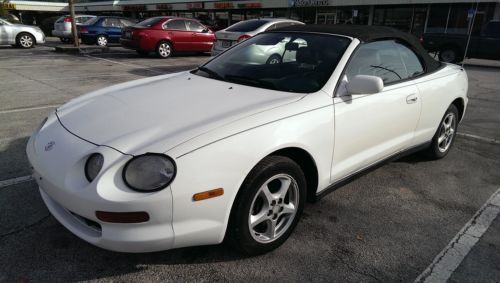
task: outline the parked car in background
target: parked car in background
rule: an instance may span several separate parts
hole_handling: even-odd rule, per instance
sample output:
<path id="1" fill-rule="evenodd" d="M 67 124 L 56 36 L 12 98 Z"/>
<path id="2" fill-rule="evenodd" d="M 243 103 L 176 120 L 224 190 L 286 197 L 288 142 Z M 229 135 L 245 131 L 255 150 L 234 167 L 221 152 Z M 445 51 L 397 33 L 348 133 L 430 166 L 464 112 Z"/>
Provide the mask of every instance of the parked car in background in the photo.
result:
<path id="1" fill-rule="evenodd" d="M 468 35 L 464 34 L 438 33 L 425 33 L 421 38 L 422 45 L 430 52 L 438 52 L 438 54 L 440 61 L 454 63 L 462 61 L 464 56 L 468 38 Z M 472 58 L 491 59 L 500 59 L 500 21 L 491 21 L 479 32 L 472 35 L 470 41 L 466 57 Z"/>
<path id="2" fill-rule="evenodd" d="M 56 37 L 59 37 L 62 42 L 70 42 L 72 39 L 71 22 L 71 18 L 69 15 L 65 15 L 56 20 L 54 24 L 54 28 L 52 31 L 52 35 Z M 97 16 L 89 15 L 75 15 L 75 21 L 77 26 L 82 24 L 86 22 L 91 19 L 95 18 Z"/>
<path id="3" fill-rule="evenodd" d="M 120 41 L 123 47 L 136 50 L 139 54 L 147 54 L 154 51 L 160 58 L 168 58 L 174 52 L 210 52 L 214 43 L 215 37 L 212 31 L 198 21 L 194 19 L 175 17 L 154 17 L 143 21 L 133 26 L 125 28 Z"/>
<path id="4" fill-rule="evenodd" d="M 96 44 L 100 46 L 106 46 L 110 43 L 119 43 L 120 38 L 122 33 L 122 29 L 129 26 L 134 25 L 137 21 L 133 19 L 120 17 L 110 16 L 100 16 L 92 19 L 79 26 L 78 27 L 79 36 L 84 44 Z"/>
<path id="5" fill-rule="evenodd" d="M 239 22 L 215 33 L 216 41 L 211 52 L 212 56 L 216 55 L 235 44 L 251 37 L 259 33 L 283 27 L 295 25 L 303 25 L 304 23 L 295 20 L 274 18 L 262 18 L 260 19 L 253 19 Z"/>
<path id="6" fill-rule="evenodd" d="M 31 48 L 38 44 L 45 43 L 45 35 L 39 27 L 20 24 L 14 24 L 4 19 L 0 19 L 0 44 L 8 44 L 19 47 L 24 48 Z"/>

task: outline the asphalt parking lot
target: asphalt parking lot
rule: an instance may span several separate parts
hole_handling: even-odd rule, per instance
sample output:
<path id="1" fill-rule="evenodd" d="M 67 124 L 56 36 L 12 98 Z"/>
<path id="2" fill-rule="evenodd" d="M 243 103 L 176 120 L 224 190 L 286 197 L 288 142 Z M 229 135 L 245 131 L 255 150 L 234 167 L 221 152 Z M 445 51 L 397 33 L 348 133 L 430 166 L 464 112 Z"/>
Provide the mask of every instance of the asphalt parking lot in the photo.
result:
<path id="1" fill-rule="evenodd" d="M 29 179 L 30 170 L 25 153 L 25 146 L 31 132 L 49 112 L 72 98 L 103 87 L 140 78 L 190 69 L 207 60 L 209 56 L 184 54 L 166 60 L 139 56 L 134 52 L 115 47 L 107 54 L 74 55 L 55 53 L 50 46 L 39 46 L 27 51 L 0 45 L 0 281 L 144 281 L 324 281 L 336 282 L 411 281 L 438 274 L 440 261 L 448 255 L 438 256 L 468 223 L 473 226 L 478 222 L 477 213 L 500 187 L 500 111 L 500 63 L 469 60 L 466 65 L 470 82 L 469 107 L 453 148 L 445 160 L 428 161 L 418 155 L 412 155 L 388 164 L 342 187 L 315 204 L 308 205 L 301 221 L 289 240 L 280 248 L 268 254 L 255 257 L 244 257 L 225 245 L 186 248 L 147 254 L 129 254 L 110 252 L 95 247 L 74 236 L 55 220 L 44 206 L 34 181 Z M 500 282 L 500 219 L 497 215 L 490 226 L 483 227 L 484 233 L 458 263 L 458 268 L 452 270 L 449 282 Z M 500 209 L 500 201 L 489 205 L 492 211 Z"/>

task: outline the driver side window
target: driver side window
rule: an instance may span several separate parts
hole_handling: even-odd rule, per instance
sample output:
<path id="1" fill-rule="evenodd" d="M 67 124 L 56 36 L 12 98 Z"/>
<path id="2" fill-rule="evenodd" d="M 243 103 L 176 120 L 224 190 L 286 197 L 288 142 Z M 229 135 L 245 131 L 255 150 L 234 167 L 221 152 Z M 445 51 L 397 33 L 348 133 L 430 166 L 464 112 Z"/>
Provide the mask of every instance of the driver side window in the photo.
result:
<path id="1" fill-rule="evenodd" d="M 348 80 L 357 75 L 368 75 L 380 77 L 383 80 L 384 84 L 391 84 L 408 78 L 408 74 L 396 44 L 393 40 L 385 40 L 362 45 L 354 54 L 346 70 L 346 75 Z"/>

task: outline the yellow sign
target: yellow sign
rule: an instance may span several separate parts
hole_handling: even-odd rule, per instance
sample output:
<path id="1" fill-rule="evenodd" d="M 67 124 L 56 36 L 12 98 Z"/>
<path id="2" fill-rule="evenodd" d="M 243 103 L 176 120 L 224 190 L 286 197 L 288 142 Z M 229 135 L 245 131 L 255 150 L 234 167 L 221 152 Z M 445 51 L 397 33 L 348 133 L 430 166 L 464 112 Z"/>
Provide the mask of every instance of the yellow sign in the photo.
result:
<path id="1" fill-rule="evenodd" d="M 16 4 L 10 3 L 2 3 L 4 9 L 11 10 L 15 10 L 16 8 Z"/>

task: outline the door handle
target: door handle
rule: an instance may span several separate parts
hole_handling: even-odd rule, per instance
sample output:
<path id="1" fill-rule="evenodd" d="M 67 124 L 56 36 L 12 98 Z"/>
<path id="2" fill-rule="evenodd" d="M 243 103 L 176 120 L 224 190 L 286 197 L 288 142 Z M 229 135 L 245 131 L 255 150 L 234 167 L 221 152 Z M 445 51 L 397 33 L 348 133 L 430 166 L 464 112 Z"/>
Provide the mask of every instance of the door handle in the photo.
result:
<path id="1" fill-rule="evenodd" d="M 412 94 L 408 96 L 407 96 L 406 100 L 407 104 L 412 104 L 417 102 L 418 98 L 416 94 Z"/>

